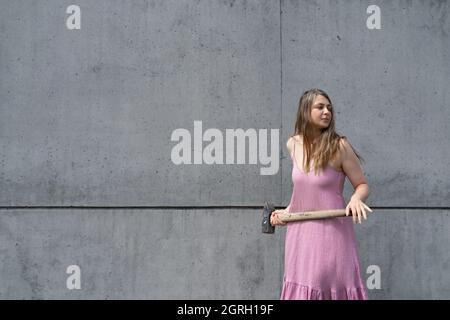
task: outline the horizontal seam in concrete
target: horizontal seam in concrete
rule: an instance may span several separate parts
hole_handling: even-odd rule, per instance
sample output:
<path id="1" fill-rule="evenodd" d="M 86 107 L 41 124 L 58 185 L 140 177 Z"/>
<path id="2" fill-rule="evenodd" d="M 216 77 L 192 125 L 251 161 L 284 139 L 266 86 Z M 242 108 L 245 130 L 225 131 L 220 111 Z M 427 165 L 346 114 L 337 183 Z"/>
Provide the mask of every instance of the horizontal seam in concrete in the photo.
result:
<path id="1" fill-rule="evenodd" d="M 66 209 L 89 210 L 132 210 L 155 209 L 187 210 L 188 209 L 192 210 L 219 209 L 262 209 L 264 206 L 0 206 L 0 210 L 13 210 L 22 209 L 26 210 L 43 209 Z M 450 207 L 392 207 L 386 206 L 380 207 L 370 206 L 371 209 L 390 210 L 450 210 Z M 280 209 L 286 208 L 284 207 L 274 207 Z"/>

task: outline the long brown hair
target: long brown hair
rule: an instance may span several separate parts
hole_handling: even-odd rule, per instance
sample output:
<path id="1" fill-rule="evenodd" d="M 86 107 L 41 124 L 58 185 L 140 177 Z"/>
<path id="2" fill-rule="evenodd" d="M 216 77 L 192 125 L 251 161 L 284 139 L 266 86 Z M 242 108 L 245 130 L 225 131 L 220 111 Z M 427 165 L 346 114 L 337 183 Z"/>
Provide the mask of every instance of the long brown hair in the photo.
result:
<path id="1" fill-rule="evenodd" d="M 302 166 L 305 173 L 310 171 L 310 162 L 313 161 L 312 165 L 316 174 L 320 167 L 324 171 L 330 160 L 336 156 L 338 150 L 340 139 L 344 139 L 349 140 L 344 136 L 336 133 L 335 126 L 335 114 L 333 105 L 328 95 L 322 90 L 317 88 L 313 88 L 304 92 L 300 99 L 297 114 L 295 125 L 295 133 L 290 136 L 301 135 L 303 138 L 303 150 L 304 157 Z M 313 145 L 313 126 L 311 122 L 311 109 L 315 99 L 319 94 L 328 99 L 328 100 L 331 105 L 331 120 L 329 126 L 325 129 L 323 129 L 321 135 L 317 138 L 317 142 Z M 351 144 L 350 145 L 361 163 L 364 160 L 355 150 Z"/>

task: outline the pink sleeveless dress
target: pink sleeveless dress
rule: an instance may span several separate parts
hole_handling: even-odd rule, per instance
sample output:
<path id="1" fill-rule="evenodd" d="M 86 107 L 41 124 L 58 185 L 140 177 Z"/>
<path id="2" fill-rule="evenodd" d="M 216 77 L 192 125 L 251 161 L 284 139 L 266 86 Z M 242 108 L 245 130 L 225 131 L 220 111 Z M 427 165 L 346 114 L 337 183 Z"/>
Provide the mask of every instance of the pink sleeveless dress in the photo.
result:
<path id="1" fill-rule="evenodd" d="M 345 300 L 364 300 L 369 299 L 360 274 L 360 266 L 352 218 L 352 216 L 315 220 L 292 222 L 287 224 L 285 243 L 285 266 L 281 296 L 280 300 L 311 300 L 322 299 Z M 293 163 L 292 177 L 293 185 L 293 190 L 289 208 L 289 212 L 296 212 L 332 209 L 341 209 L 346 207 L 343 195 L 343 188 L 346 175 L 330 166 L 326 167 L 324 171 L 320 170 L 316 176 L 313 169 L 308 174 L 299 170 L 295 158 L 295 143 L 292 157 Z"/>

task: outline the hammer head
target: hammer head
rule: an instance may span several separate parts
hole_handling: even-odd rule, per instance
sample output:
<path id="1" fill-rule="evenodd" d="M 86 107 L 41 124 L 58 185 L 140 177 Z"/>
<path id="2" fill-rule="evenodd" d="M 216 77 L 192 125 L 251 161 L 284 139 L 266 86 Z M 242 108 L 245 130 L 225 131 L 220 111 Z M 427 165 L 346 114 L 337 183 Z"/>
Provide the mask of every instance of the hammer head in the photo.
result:
<path id="1" fill-rule="evenodd" d="M 273 211 L 275 211 L 275 208 L 273 204 L 266 202 L 265 203 L 263 210 L 262 230 L 263 233 L 273 234 L 275 231 L 275 226 L 271 225 L 270 221 L 270 217 Z"/>

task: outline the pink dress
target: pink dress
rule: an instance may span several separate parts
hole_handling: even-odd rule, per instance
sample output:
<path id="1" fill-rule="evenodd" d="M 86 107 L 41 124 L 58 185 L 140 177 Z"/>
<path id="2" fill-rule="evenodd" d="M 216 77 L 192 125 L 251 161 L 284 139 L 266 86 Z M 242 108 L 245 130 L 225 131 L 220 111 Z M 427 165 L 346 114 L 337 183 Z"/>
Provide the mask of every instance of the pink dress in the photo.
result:
<path id="1" fill-rule="evenodd" d="M 281 296 L 281 300 L 325 299 L 342 300 L 364 300 L 368 299 L 367 293 L 361 278 L 358 254 L 352 219 L 352 216 L 315 220 L 292 222 L 287 224 L 285 243 L 285 268 Z M 316 176 L 312 170 L 308 173 L 304 173 L 298 168 L 295 157 L 291 155 L 293 162 L 292 178 L 293 184 L 293 190 L 288 212 L 296 212 L 332 209 L 341 209 L 346 207 L 343 195 L 343 188 L 346 174 L 328 165 L 324 171 L 320 170 Z"/>

